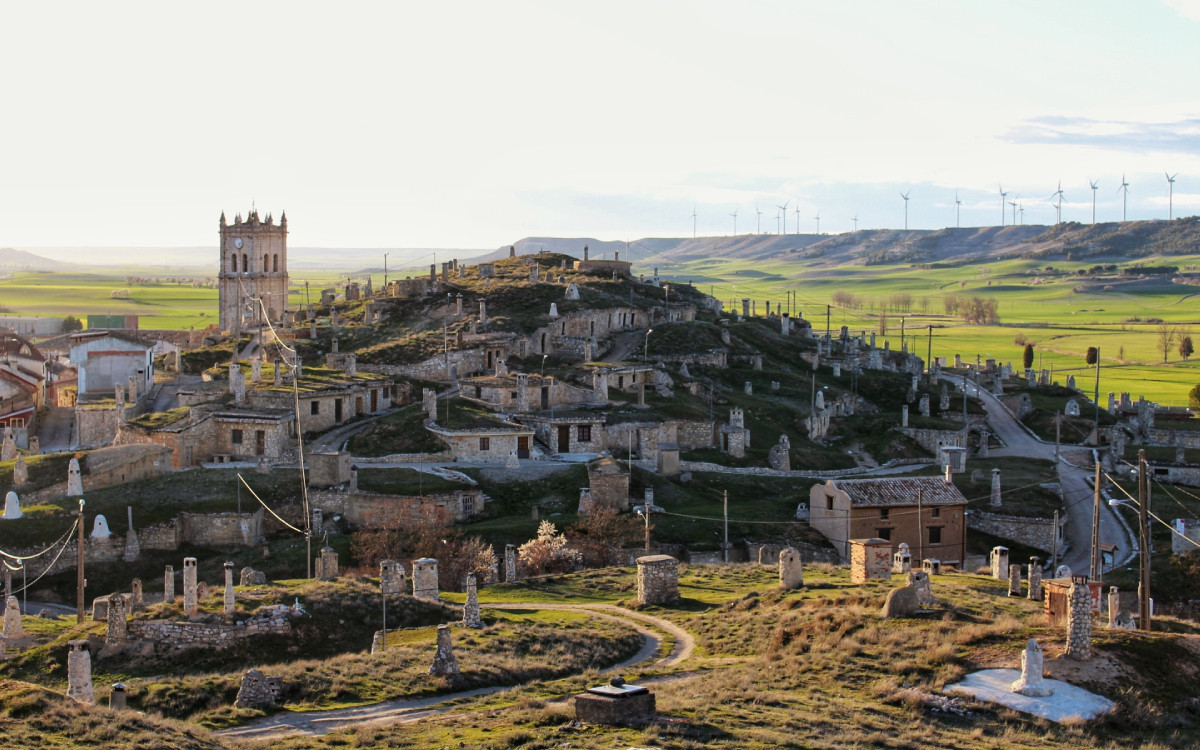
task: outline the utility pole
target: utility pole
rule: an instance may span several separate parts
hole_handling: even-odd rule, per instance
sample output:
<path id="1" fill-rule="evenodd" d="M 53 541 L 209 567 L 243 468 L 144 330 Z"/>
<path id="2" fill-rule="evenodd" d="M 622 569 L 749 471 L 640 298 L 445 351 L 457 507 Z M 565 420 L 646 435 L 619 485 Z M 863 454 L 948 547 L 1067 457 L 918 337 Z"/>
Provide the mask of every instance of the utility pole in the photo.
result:
<path id="1" fill-rule="evenodd" d="M 85 500 L 81 497 L 79 501 L 78 520 L 77 553 L 77 624 L 84 623 L 85 601 L 84 591 L 86 584 L 85 572 L 84 521 L 84 510 Z"/>
<path id="2" fill-rule="evenodd" d="M 1150 591 L 1150 577 L 1151 567 L 1149 521 L 1149 480 L 1144 449 L 1139 449 L 1138 454 L 1139 531 L 1140 549 L 1140 581 L 1138 590 L 1139 606 L 1139 629 L 1147 632 L 1151 630 Z"/>
<path id="3" fill-rule="evenodd" d="M 384 295 L 387 296 L 388 274 L 388 270 L 387 263 L 389 252 L 385 252 L 383 255 L 384 265 Z M 386 626 L 385 628 L 385 634 L 386 632 Z M 385 605 L 386 608 L 386 602 Z"/>
<path id="4" fill-rule="evenodd" d="M 831 334 L 830 319 L 831 305 L 827 304 L 827 326 L 826 335 L 828 339 Z"/>
<path id="5" fill-rule="evenodd" d="M 1059 526 L 1058 522 L 1059 516 L 1059 511 L 1055 509 L 1053 516 L 1053 526 L 1052 561 L 1051 569 L 1057 572 L 1058 564 L 1058 539 L 1059 535 L 1058 530 Z"/>
<path id="6" fill-rule="evenodd" d="M 1099 443 L 1099 413 L 1100 409 L 1099 394 L 1100 355 L 1100 348 L 1096 347 L 1096 369 L 1095 384 L 1094 401 L 1095 407 L 1094 436 L 1097 446 Z"/>
<path id="7" fill-rule="evenodd" d="M 723 559 L 725 564 L 729 564 L 728 518 L 728 492 L 726 489 L 723 493 L 723 510 L 724 530 Z"/>
<path id="8" fill-rule="evenodd" d="M 1093 512 L 1090 580 L 1100 580 L 1103 572 L 1100 560 L 1099 540 L 1100 526 L 1101 496 L 1101 465 L 1097 459 L 1095 467 L 1094 484 L 1094 502 Z"/>
<path id="9" fill-rule="evenodd" d="M 927 371 L 932 371 L 932 358 L 931 354 L 932 336 L 932 325 L 928 325 L 928 331 L 927 350 L 926 367 Z"/>
<path id="10" fill-rule="evenodd" d="M 645 504 L 643 507 L 643 515 L 645 523 L 644 530 L 644 540 L 645 554 L 649 556 L 651 548 L 651 542 L 650 517 L 649 504 Z"/>
<path id="11" fill-rule="evenodd" d="M 1056 467 L 1059 462 L 1060 458 L 1061 421 L 1062 417 L 1062 412 L 1057 410 L 1055 417 L 1056 436 L 1055 441 L 1055 461 Z"/>

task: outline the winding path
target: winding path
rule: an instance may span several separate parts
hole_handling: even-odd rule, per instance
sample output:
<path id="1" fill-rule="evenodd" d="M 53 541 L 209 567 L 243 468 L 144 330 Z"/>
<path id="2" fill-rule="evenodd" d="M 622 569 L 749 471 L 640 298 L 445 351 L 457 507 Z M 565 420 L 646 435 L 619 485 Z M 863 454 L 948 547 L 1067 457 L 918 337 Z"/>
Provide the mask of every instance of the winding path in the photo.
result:
<path id="1" fill-rule="evenodd" d="M 1085 446 L 1067 444 L 1061 446 L 1057 471 L 1067 515 L 1064 534 L 1068 546 L 1060 561 L 1076 572 L 1089 571 L 1094 502 L 1092 458 L 1091 450 Z M 998 457 L 1023 457 L 1052 461 L 1055 447 L 1030 433 L 995 395 L 967 380 L 968 393 L 979 398 L 985 408 L 992 431 L 1004 443 L 1004 447 L 990 450 L 988 455 Z M 1100 517 L 1100 543 L 1117 545 L 1120 558 L 1132 553 L 1134 541 L 1119 521 L 1114 510 L 1102 501 Z"/>
<path id="2" fill-rule="evenodd" d="M 216 732 L 218 736 L 253 740 L 272 739 L 287 735 L 317 736 L 350 725 L 386 725 L 411 722 L 446 711 L 470 699 L 517 688 L 521 685 L 487 687 L 417 699 L 398 699 L 369 705 L 319 711 L 303 712 L 286 711 L 249 722 L 243 726 Z M 594 616 L 623 623 L 643 634 L 643 646 L 634 656 L 604 669 L 600 673 L 612 672 L 649 661 L 659 651 L 663 639 L 655 630 L 669 634 L 675 641 L 670 653 L 652 663 L 649 667 L 673 667 L 690 658 L 695 646 L 695 639 L 682 628 L 662 618 L 623 609 L 612 604 L 512 603 L 481 603 L 482 608 L 497 609 L 586 611 Z"/>

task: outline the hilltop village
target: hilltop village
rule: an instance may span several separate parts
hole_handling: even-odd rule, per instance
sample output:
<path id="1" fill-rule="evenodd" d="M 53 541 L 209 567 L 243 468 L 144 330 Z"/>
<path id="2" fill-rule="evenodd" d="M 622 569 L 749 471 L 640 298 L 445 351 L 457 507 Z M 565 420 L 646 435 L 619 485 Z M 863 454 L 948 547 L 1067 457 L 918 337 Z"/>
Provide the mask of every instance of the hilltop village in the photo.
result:
<path id="1" fill-rule="evenodd" d="M 309 657 L 387 648 L 398 629 L 438 625 L 433 674 L 461 688 L 448 622 L 482 627 L 480 600 L 592 570 L 625 570 L 632 605 L 670 607 L 690 581 L 735 566 L 736 576 L 764 575 L 787 592 L 826 575 L 849 586 L 901 578 L 900 589 L 878 588 L 886 619 L 935 609 L 941 580 L 988 580 L 1027 604 L 1070 659 L 1090 660 L 1092 629 L 1150 629 L 1149 604 L 1126 565 L 1147 546 L 1135 511 L 1115 507 L 1139 481 L 1129 475 L 1141 449 L 1150 457 L 1155 482 L 1200 487 L 1200 436 L 1191 413 L 1114 393 L 1097 404 L 1084 383 L 965 352 L 949 361 L 922 356 L 925 330 L 863 331 L 831 326 L 827 311 L 770 299 L 718 300 L 692 284 L 637 272 L 619 251 L 517 254 L 471 263 L 440 261 L 419 277 L 362 276 L 318 291 L 289 282 L 286 219 L 251 213 L 220 222 L 219 325 L 200 331 L 146 331 L 119 324 L 56 335 L 0 333 L 0 490 L 7 493 L 0 529 L 6 609 L 1 677 L 60 685 L 81 702 L 97 702 L 91 672 L 138 676 L 192 653 L 199 668 L 237 672 L 236 708 L 272 712 L 288 702 L 287 680 L 210 655 L 236 652 L 247 666 L 258 642 L 295 641 Z M 580 722 L 615 723 L 624 710 L 651 721 L 654 701 L 616 685 L 577 701 Z M 1155 556 L 1187 553 L 1200 539 L 1200 521 L 1169 518 Z M 383 613 L 302 588 L 308 581 L 345 582 L 350 599 L 383 595 Z M 1159 616 L 1196 617 L 1185 592 L 1155 589 Z M 308 623 L 339 609 L 353 610 L 354 623 L 318 637 Z M 184 718 L 206 706 L 169 710 L 130 689 L 134 706 Z M 1026 668 L 1024 696 L 1040 695 L 1042 668 Z M 37 613 L 75 623 L 76 631 L 40 628 Z M 125 703 L 125 684 L 103 687 L 114 707 Z M 633 655 L 625 651 L 588 657 L 608 665 Z M 1034 641 L 1021 658 L 1041 665 L 1041 647 Z"/>

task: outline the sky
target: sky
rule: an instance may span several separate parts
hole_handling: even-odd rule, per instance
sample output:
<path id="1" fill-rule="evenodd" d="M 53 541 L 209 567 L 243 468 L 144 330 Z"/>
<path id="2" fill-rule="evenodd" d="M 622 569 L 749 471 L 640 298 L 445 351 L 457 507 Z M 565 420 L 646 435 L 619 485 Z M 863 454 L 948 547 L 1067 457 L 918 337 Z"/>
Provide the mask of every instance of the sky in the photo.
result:
<path id="1" fill-rule="evenodd" d="M 870 2 L 792 0 L 543 2 L 208 2 L 6 2 L 0 32 L 0 246 L 216 246 L 219 214 L 288 212 L 291 246 L 494 248 L 530 235 L 615 239 L 692 235 L 722 235 L 753 232 L 782 230 L 778 207 L 787 204 L 786 231 L 825 232 L 904 227 L 906 192 L 909 228 L 936 229 L 960 225 L 989 226 L 1001 223 L 1001 184 L 1024 224 L 1054 223 L 1053 195 L 1062 181 L 1062 220 L 1091 222 L 1093 193 L 1098 221 L 1121 220 L 1125 174 L 1129 220 L 1168 217 L 1167 171 L 1174 175 L 1174 216 L 1200 212 L 1200 0 L 1009 2 L 922 0 Z"/>

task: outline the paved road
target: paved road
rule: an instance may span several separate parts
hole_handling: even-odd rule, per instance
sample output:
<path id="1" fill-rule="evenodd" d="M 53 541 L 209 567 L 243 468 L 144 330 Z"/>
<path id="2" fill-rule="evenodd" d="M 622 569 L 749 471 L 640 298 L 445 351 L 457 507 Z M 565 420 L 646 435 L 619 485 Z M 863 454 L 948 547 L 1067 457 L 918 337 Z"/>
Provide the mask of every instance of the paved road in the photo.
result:
<path id="1" fill-rule="evenodd" d="M 615 338 L 613 348 L 600 360 L 606 362 L 618 362 L 625 361 L 632 354 L 645 345 L 646 332 L 639 330 L 618 334 Z"/>
<path id="2" fill-rule="evenodd" d="M 1091 449 L 1083 446 L 1066 445 L 1061 448 L 1057 471 L 1065 507 L 1068 513 L 1064 531 L 1067 548 L 1060 561 L 1077 573 L 1090 571 L 1090 556 L 1094 501 L 1093 480 L 1094 472 Z M 992 431 L 1005 444 L 1003 448 L 991 449 L 988 455 L 1000 457 L 1023 457 L 1054 460 L 1054 445 L 1040 440 L 1021 425 L 996 396 L 968 381 L 969 394 L 978 397 L 984 405 Z M 1133 541 L 1118 520 L 1114 510 L 1102 501 L 1100 519 L 1100 542 L 1118 546 L 1118 561 L 1132 551 Z"/>
<path id="3" fill-rule="evenodd" d="M 364 706 L 309 712 L 284 712 L 253 721 L 244 726 L 218 732 L 219 736 L 258 740 L 300 735 L 317 736 L 350 725 L 387 725 L 412 722 L 446 711 L 471 699 L 511 689 L 518 686 L 494 686 L 418 699 L 400 699 Z M 640 632 L 643 637 L 643 646 L 635 655 L 601 672 L 612 672 L 648 661 L 657 653 L 662 641 L 658 631 L 668 633 L 675 639 L 671 653 L 650 665 L 656 667 L 674 667 L 690 657 L 695 647 L 694 638 L 681 628 L 664 619 L 606 604 L 481 603 L 482 608 L 501 609 L 585 611 L 596 617 L 622 622 Z"/>
<path id="4" fill-rule="evenodd" d="M 50 407 L 45 416 L 39 423 L 38 434 L 41 453 L 47 453 L 65 451 L 71 449 L 74 417 L 74 409 L 70 407 Z"/>

